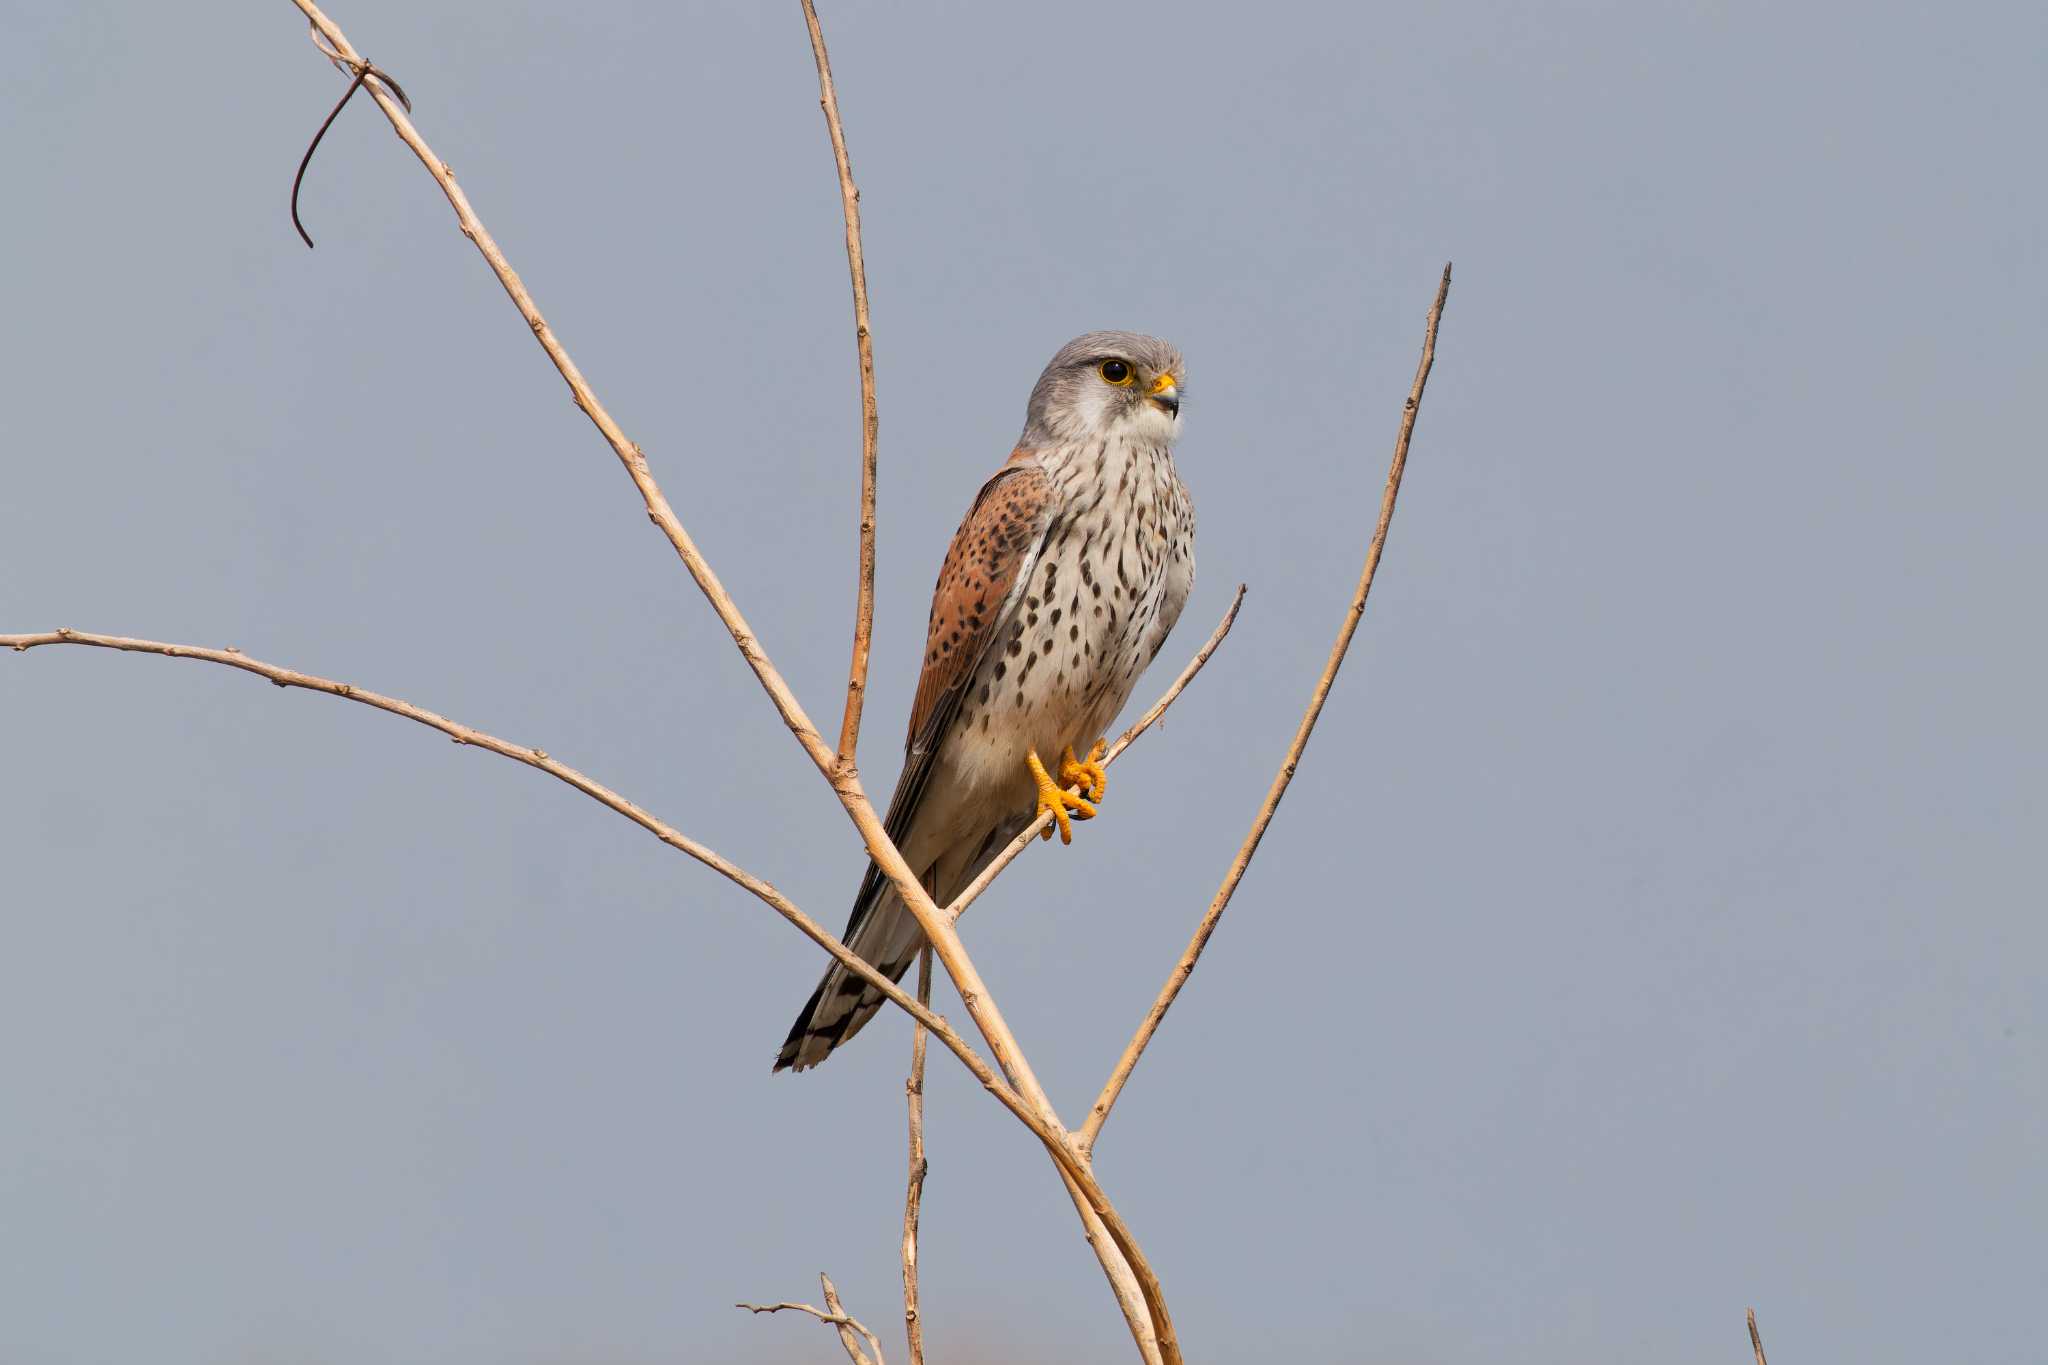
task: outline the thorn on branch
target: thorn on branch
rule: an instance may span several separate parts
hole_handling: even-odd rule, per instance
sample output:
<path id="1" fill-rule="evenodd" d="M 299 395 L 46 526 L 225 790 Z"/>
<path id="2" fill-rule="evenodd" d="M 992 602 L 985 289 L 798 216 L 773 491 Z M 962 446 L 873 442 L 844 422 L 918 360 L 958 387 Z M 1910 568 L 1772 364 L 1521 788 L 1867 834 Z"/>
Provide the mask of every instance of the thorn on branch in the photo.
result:
<path id="1" fill-rule="evenodd" d="M 409 99 L 396 81 L 372 63 L 362 61 L 354 64 L 354 75 L 349 85 L 314 135 L 298 167 L 291 192 L 291 216 L 294 227 L 310 250 L 316 245 L 302 224 L 298 206 L 300 190 L 312 157 L 331 126 L 358 89 L 372 76 L 381 82 L 409 115 L 412 107 Z"/>

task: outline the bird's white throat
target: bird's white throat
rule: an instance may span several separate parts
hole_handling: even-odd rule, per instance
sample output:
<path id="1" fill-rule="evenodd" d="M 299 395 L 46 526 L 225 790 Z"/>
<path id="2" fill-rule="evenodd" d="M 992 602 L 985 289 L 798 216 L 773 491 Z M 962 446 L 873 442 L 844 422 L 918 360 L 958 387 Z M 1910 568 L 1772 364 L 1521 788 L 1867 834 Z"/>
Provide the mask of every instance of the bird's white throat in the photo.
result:
<path id="1" fill-rule="evenodd" d="M 1092 385 L 1084 389 L 1070 409 L 1069 418 L 1060 434 L 1072 440 L 1120 439 L 1141 447 L 1170 445 L 1180 434 L 1180 416 L 1150 401 L 1141 401 L 1134 407 L 1126 407 L 1121 394 L 1105 386 Z"/>

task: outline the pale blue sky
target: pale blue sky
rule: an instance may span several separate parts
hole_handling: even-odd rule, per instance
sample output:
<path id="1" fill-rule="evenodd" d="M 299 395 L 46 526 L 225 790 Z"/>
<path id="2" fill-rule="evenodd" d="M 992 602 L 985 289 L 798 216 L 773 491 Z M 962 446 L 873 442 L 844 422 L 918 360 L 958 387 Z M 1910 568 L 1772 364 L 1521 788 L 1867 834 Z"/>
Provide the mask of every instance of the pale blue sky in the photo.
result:
<path id="1" fill-rule="evenodd" d="M 866 216 L 883 421 L 880 598 L 865 774 L 891 785 L 931 579 L 959 511 L 1006 452 L 1044 358 L 1080 330 L 1125 326 L 1173 338 L 1191 366 L 1182 467 L 1200 513 L 1199 577 L 1173 667 L 1248 581 L 1239 630 L 1069 848 L 1036 848 L 972 916 L 968 942 L 1057 1101 L 1078 1117 L 1211 894 L 1286 742 L 1355 576 L 1437 268 L 1459 272 L 1399 518 L 1363 634 L 1259 863 L 1101 1142 L 1101 1175 L 1158 1262 L 1192 1360 L 1729 1365 L 1753 1304 L 1779 1361 L 2006 1362 L 2036 1357 L 2048 1280 L 2048 1045 L 2040 833 L 2048 807 L 2041 392 L 2048 359 L 2039 5 L 1106 5 L 828 4 L 824 10 Z M 817 1074 L 768 1074 L 822 956 L 744 895 L 564 787 L 387 717 L 198 665 L 50 649 L 0 661 L 0 1361 L 499 1363 L 830 1360 L 822 1330 L 728 1305 L 811 1294 L 824 1267 L 869 1321 L 894 1328 L 907 1027 L 886 1017 Z M 0 0 L 11 60 L 0 103 L 7 474 L 0 497 L 0 632 L 68 626 L 220 645 L 384 690 L 557 753 L 774 881 L 836 929 L 860 874 L 858 842 L 420 169 L 366 102 L 341 118 L 308 177 L 309 254 L 284 214 L 292 167 L 340 87 L 289 5 L 55 7 Z M 338 0 L 333 17 L 414 95 L 417 115 L 813 711 L 836 716 L 850 623 L 858 412 L 836 188 L 796 4 L 541 6 Z M 933 1063 L 925 1282 L 934 1362 L 1128 1359 L 1123 1329 L 1055 1178 L 1024 1132 L 943 1057 Z"/>

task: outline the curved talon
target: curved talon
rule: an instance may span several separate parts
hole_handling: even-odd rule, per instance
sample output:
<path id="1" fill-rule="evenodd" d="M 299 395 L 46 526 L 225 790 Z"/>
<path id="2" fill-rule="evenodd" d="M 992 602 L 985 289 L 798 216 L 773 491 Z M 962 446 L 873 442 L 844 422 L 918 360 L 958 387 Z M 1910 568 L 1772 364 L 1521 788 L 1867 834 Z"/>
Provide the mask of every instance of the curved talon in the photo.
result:
<path id="1" fill-rule="evenodd" d="M 1107 773 L 1102 761 L 1107 751 L 1106 741 L 1097 739 L 1086 760 L 1076 760 L 1072 747 L 1068 746 L 1064 752 L 1060 776 L 1065 785 L 1079 788 L 1091 802 L 1101 802 L 1106 791 Z"/>
<path id="2" fill-rule="evenodd" d="M 1037 788 L 1037 810 L 1040 815 L 1048 811 L 1053 814 L 1063 844 L 1071 844 L 1070 811 L 1073 818 L 1088 819 L 1096 815 L 1096 808 L 1087 800 L 1068 792 L 1049 775 L 1034 749 L 1027 753 L 1027 764 Z M 1050 839 L 1054 826 L 1047 826 L 1041 833 L 1041 839 Z"/>

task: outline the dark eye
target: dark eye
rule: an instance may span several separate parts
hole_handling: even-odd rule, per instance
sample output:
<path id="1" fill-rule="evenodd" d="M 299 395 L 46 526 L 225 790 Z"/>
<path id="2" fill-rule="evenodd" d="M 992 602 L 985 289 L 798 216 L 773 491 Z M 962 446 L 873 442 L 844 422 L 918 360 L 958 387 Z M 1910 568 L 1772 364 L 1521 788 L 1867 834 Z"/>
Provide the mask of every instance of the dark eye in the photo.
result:
<path id="1" fill-rule="evenodd" d="M 1100 374 L 1104 381 L 1114 386 L 1128 386 L 1134 378 L 1132 367 L 1125 361 L 1118 359 L 1109 359 L 1101 362 L 1098 368 Z"/>

